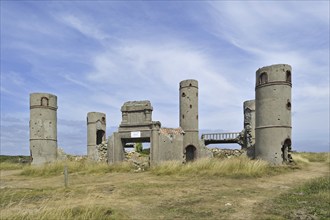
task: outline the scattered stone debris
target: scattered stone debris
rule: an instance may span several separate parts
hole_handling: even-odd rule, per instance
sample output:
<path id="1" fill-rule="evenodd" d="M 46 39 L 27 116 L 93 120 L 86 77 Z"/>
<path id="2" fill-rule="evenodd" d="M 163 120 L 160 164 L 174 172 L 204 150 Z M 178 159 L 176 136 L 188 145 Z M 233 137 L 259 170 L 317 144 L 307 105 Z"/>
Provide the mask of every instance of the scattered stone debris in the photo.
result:
<path id="1" fill-rule="evenodd" d="M 107 162 L 107 143 L 108 142 L 104 141 L 102 143 L 96 146 L 95 159 L 98 162 Z"/>
<path id="2" fill-rule="evenodd" d="M 57 160 L 66 160 L 67 158 L 67 154 L 65 153 L 63 148 L 58 147 L 57 150 Z"/>
<path id="3" fill-rule="evenodd" d="M 135 172 L 139 172 L 144 171 L 149 167 L 149 157 L 148 155 L 144 155 L 134 151 L 130 151 L 132 152 L 125 152 L 125 161 L 129 161 L 128 162 L 133 164 L 135 168 Z"/>
<path id="4" fill-rule="evenodd" d="M 245 150 L 231 149 L 224 149 L 215 148 L 211 149 L 211 150 L 213 154 L 214 158 L 225 158 L 238 157 L 246 154 L 246 152 Z"/>
<path id="5" fill-rule="evenodd" d="M 71 161 L 77 161 L 75 162 L 86 161 L 87 160 L 87 156 L 75 155 L 67 155 L 68 160 Z"/>

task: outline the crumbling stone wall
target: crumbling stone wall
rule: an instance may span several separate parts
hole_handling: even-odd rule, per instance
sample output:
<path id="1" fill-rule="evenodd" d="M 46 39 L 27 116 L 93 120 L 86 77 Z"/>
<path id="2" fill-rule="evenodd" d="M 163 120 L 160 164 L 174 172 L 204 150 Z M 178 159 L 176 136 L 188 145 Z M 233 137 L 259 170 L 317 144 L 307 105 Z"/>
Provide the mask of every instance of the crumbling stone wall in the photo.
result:
<path id="1" fill-rule="evenodd" d="M 106 115 L 105 113 L 97 112 L 89 112 L 87 115 L 87 154 L 89 159 L 94 161 L 98 161 L 99 160 L 98 155 L 95 155 L 99 153 L 98 152 L 97 146 L 102 144 L 106 139 Z"/>
<path id="2" fill-rule="evenodd" d="M 247 156 L 253 159 L 255 156 L 255 105 L 255 100 L 248 100 L 243 103 L 244 122 L 243 129 L 240 133 L 237 139 L 237 144 L 241 145 L 242 149 L 246 150 L 247 154 Z"/>
<path id="3" fill-rule="evenodd" d="M 104 140 L 101 144 L 97 145 L 96 146 L 95 154 L 94 157 L 94 161 L 99 162 L 106 162 L 108 161 L 107 154 L 107 142 L 105 141 Z"/>
<path id="4" fill-rule="evenodd" d="M 239 157 L 246 154 L 246 150 L 229 149 L 222 149 L 216 148 L 212 148 L 211 151 L 213 154 L 214 158 L 226 158 Z"/>

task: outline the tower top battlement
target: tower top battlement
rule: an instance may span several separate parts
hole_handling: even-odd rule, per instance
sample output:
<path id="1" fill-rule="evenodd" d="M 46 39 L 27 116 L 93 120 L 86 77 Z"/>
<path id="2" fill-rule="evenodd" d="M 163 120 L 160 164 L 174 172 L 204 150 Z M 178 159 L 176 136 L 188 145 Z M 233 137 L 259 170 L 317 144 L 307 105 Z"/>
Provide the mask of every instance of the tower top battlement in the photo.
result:
<path id="1" fill-rule="evenodd" d="M 256 72 L 256 88 L 265 86 L 268 85 L 281 83 L 279 84 L 287 84 L 291 86 L 292 82 L 291 81 L 291 73 L 292 69 L 290 65 L 286 64 L 276 64 L 274 65 L 266 66 L 258 69 Z"/>
<path id="2" fill-rule="evenodd" d="M 193 79 L 187 79 L 189 80 L 184 80 L 180 82 L 180 89 L 186 87 L 194 87 L 198 88 L 198 81 Z"/>

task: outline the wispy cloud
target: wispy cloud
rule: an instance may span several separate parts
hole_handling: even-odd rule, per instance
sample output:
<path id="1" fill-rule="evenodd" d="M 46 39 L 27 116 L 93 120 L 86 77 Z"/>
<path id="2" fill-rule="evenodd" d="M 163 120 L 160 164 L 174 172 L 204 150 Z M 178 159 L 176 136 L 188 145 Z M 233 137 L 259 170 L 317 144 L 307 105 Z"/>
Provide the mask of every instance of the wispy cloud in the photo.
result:
<path id="1" fill-rule="evenodd" d="M 88 21 L 86 19 L 82 20 L 79 18 L 71 14 L 67 14 L 69 15 L 63 15 L 61 18 L 62 21 L 69 26 L 75 29 L 87 37 L 90 37 L 100 41 L 104 40 L 109 37 L 108 36 L 106 33 L 104 33 L 99 29 L 95 26 L 97 24 L 90 25 Z"/>
<path id="2" fill-rule="evenodd" d="M 1 116 L 21 118 L 23 124 L 28 125 L 28 101 L 30 92 L 48 92 L 58 95 L 59 142 L 64 149 L 70 152 L 85 152 L 85 119 L 88 111 L 98 111 L 107 113 L 108 127 L 117 127 L 121 119 L 120 107 L 127 100 L 150 100 L 154 108 L 153 119 L 161 121 L 164 126 L 177 128 L 179 109 L 178 87 L 181 80 L 193 78 L 199 80 L 199 92 L 200 128 L 239 131 L 242 127 L 242 101 L 254 98 L 255 71 L 260 67 L 277 63 L 287 63 L 293 66 L 293 79 L 294 135 L 298 139 L 308 133 L 311 127 L 320 127 L 313 131 L 315 136 L 321 136 L 328 127 L 324 123 L 329 116 L 329 3 L 325 1 L 281 2 L 240 2 L 232 1 L 175 3 L 147 2 L 44 2 L 24 2 L 20 3 L 7 1 L 1 4 L 1 39 Z M 10 136 L 1 134 L 2 146 L 12 146 Z M 328 137 L 323 137 L 323 142 L 329 142 Z M 8 127 L 8 132 L 14 131 L 14 127 Z M 310 115 L 314 110 L 318 115 Z"/>

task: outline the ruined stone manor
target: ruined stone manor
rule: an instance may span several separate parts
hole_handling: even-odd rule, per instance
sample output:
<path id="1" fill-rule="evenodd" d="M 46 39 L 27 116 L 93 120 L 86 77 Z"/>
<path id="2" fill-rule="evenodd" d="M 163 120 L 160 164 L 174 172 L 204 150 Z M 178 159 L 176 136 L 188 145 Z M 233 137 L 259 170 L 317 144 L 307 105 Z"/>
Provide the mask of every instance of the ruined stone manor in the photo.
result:
<path id="1" fill-rule="evenodd" d="M 291 120 L 291 66 L 283 63 L 259 68 L 256 73 L 255 99 L 243 102 L 243 114 L 244 120 L 242 132 L 202 134 L 199 138 L 198 95 L 198 81 L 191 79 L 181 81 L 179 85 L 179 128 L 162 128 L 160 121 L 153 121 L 152 116 L 153 107 L 149 101 L 128 101 L 121 106 L 122 119 L 117 131 L 106 138 L 106 114 L 99 112 L 88 112 L 87 117 L 87 155 L 90 160 L 99 161 L 101 157 L 110 164 L 123 161 L 125 157 L 125 148 L 129 147 L 131 143 L 144 142 L 150 142 L 150 153 L 149 162 L 151 166 L 158 164 L 164 161 L 175 160 L 183 163 L 206 157 L 213 157 L 206 145 L 213 144 L 238 143 L 251 159 L 262 159 L 274 164 L 283 164 L 291 161 L 291 135 L 292 131 Z M 30 147 L 32 164 L 43 164 L 57 160 L 57 97 L 51 94 L 43 93 L 31 93 L 30 98 Z"/>

